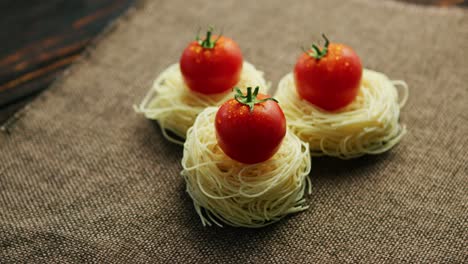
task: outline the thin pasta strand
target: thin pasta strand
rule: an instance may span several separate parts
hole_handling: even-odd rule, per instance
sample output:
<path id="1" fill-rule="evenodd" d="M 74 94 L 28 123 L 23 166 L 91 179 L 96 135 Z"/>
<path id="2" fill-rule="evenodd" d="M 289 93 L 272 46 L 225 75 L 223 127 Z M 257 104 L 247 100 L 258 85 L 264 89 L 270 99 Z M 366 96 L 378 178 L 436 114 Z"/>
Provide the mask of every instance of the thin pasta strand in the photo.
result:
<path id="1" fill-rule="evenodd" d="M 383 74 L 365 68 L 359 93 L 355 100 L 343 109 L 335 112 L 328 112 L 314 106 L 308 102 L 299 98 L 297 94 L 292 73 L 287 75 L 281 79 L 275 97 L 279 101 L 287 119 L 289 128 L 302 140 L 309 143 L 312 156 L 319 156 L 326 155 L 346 159 L 356 158 L 366 154 L 378 154 L 387 151 L 397 144 L 406 132 L 406 127 L 399 124 L 400 110 L 407 101 L 409 93 L 407 84 L 403 81 L 391 81 Z"/>
<path id="2" fill-rule="evenodd" d="M 311 191 L 310 179 L 308 177 L 311 167 L 310 151 L 308 145 L 288 130 L 279 150 L 272 158 L 264 162 L 249 165 L 240 163 L 231 159 L 225 155 L 217 144 L 215 133 L 214 123 L 217 107 L 209 107 L 199 114 L 193 126 L 188 130 L 182 162 L 183 169 L 181 173 L 186 182 L 186 190 L 193 200 L 194 206 L 204 226 L 209 226 L 213 223 L 219 226 L 223 224 L 254 228 L 265 226 L 277 221 L 289 214 L 295 213 L 308 209 L 304 196 Z"/>

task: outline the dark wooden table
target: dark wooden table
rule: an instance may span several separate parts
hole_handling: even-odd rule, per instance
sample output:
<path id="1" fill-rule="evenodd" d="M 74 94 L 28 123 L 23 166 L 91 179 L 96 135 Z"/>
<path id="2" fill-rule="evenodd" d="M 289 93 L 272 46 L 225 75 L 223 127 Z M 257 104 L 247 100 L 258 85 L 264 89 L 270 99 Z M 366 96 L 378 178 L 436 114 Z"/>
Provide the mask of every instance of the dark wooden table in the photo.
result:
<path id="1" fill-rule="evenodd" d="M 49 86 L 54 79 L 69 65 L 74 61 L 96 35 L 100 33 L 111 21 L 119 16 L 135 3 L 135 0 L 33 0 L 29 1 L 7 0 L 1 0 L 0 5 L 0 118 L 0 125 L 18 109 L 35 97 L 38 92 Z"/>
<path id="2" fill-rule="evenodd" d="M 35 0 L 28 1 L 3 0 L 0 3 L 0 100 L 0 125 L 6 121 L 16 111 L 31 100 L 42 90 L 48 87 L 55 78 L 69 65 L 74 61 L 96 35 L 104 29 L 112 20 L 116 18 L 136 2 L 136 0 Z M 458 0 L 403 0 L 401 1 L 440 6 L 458 5 L 468 8 L 468 1 Z"/>

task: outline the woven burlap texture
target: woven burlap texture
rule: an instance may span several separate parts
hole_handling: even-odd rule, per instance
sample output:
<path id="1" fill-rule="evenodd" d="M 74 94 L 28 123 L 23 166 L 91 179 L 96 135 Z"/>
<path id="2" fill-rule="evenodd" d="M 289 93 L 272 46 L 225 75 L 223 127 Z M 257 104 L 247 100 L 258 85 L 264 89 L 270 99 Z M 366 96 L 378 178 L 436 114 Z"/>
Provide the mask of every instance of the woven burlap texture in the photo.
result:
<path id="1" fill-rule="evenodd" d="M 8 127 L 10 133 L 0 133 L 0 263 L 49 263 L 88 262 L 111 263 L 121 262 L 180 263 L 341 263 L 347 262 L 376 263 L 459 263 L 467 261 L 468 145 L 468 12 L 458 9 L 440 9 L 377 1 L 304 0 L 296 1 L 192 1 L 145 1 L 114 25 L 64 76 L 25 109 Z M 291 70 L 302 46 L 319 40 L 324 31 L 332 41 L 348 43 L 361 57 L 365 67 L 384 72 L 393 79 L 404 79 L 410 87 L 410 99 L 402 112 L 401 121 L 406 124 L 409 132 L 398 146 L 386 154 L 345 161 L 328 158 L 312 159 L 312 195 L 308 198 L 309 210 L 262 229 L 222 228 L 203 228 L 180 177 L 182 148 L 165 141 L 156 124 L 134 113 L 132 105 L 140 101 L 159 72 L 176 61 L 199 27 L 211 24 L 223 28 L 224 34 L 235 39 L 241 46 L 245 59 L 255 64 L 275 86 L 280 78 Z"/>

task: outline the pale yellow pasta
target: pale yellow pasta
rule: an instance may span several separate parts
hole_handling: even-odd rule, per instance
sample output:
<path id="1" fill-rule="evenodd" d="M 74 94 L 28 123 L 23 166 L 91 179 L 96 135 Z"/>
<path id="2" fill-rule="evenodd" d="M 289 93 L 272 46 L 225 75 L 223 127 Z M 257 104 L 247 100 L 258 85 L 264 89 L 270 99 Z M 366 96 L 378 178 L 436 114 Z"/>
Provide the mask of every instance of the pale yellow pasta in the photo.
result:
<path id="1" fill-rule="evenodd" d="M 146 118 L 158 121 L 162 132 L 165 138 L 172 142 L 183 145 L 183 141 L 167 133 L 168 129 L 180 138 L 185 138 L 187 130 L 191 127 L 197 115 L 207 107 L 220 105 L 229 99 L 233 98 L 233 92 L 211 95 L 206 95 L 194 92 L 189 89 L 184 82 L 179 68 L 179 64 L 173 64 L 160 74 L 155 80 L 152 87 L 138 107 L 134 107 L 137 112 L 144 114 Z M 268 88 L 266 83 L 263 77 L 263 73 L 259 71 L 250 63 L 244 61 L 240 80 L 234 87 L 239 87 L 244 93 L 247 86 L 254 87 L 259 86 L 261 91 L 266 92 Z"/>
<path id="2" fill-rule="evenodd" d="M 260 227 L 273 223 L 290 214 L 305 210 L 309 207 L 305 203 L 305 194 L 310 191 L 310 181 L 308 177 L 311 167 L 311 162 L 308 144 L 303 142 L 292 133 L 288 131 L 278 152 L 270 159 L 264 162 L 250 165 L 240 163 L 231 159 L 224 154 L 217 144 L 215 133 L 214 123 L 217 107 L 210 107 L 199 114 L 193 126 L 189 129 L 184 147 L 184 152 L 182 162 L 183 169 L 181 173 L 186 182 L 186 190 L 193 200 L 195 209 L 199 216 L 203 225 L 216 224 L 220 226 L 224 224 L 253 228 Z"/>
<path id="3" fill-rule="evenodd" d="M 312 156 L 328 155 L 344 159 L 355 158 L 367 154 L 377 154 L 385 152 L 397 144 L 406 132 L 406 127 L 399 124 L 400 110 L 404 105 L 408 97 L 408 87 L 404 81 L 391 81 L 388 77 L 381 73 L 365 69 L 363 75 L 359 93 L 357 97 L 351 104 L 336 112 L 329 112 L 321 109 L 298 97 L 295 86 L 294 79 L 291 73 L 281 79 L 275 97 L 279 102 L 286 116 L 289 128 L 302 140 L 309 143 Z M 401 95 L 399 99 L 397 87 L 400 87 Z"/>

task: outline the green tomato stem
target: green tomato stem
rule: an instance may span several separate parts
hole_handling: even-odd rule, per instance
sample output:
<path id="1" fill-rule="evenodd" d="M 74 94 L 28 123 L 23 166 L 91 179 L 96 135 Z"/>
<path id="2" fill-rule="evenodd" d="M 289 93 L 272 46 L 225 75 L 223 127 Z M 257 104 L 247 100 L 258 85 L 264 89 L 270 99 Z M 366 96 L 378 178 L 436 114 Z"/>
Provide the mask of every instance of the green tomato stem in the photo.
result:
<path id="1" fill-rule="evenodd" d="M 235 89 L 236 93 L 234 97 L 236 101 L 242 104 L 249 106 L 250 112 L 253 112 L 255 104 L 263 103 L 264 102 L 270 100 L 274 101 L 277 103 L 279 102 L 275 99 L 270 97 L 259 100 L 258 101 L 257 96 L 259 91 L 259 87 L 257 86 L 252 93 L 252 87 L 247 87 L 247 93 L 245 96 L 242 92 L 237 86 Z"/>
<path id="2" fill-rule="evenodd" d="M 204 40 L 201 40 L 198 34 L 198 32 L 195 39 L 199 44 L 202 47 L 206 49 L 213 49 L 221 36 L 221 34 L 215 40 L 211 40 L 212 34 L 212 33 L 214 30 L 214 29 L 211 25 L 207 31 L 206 36 Z"/>
<path id="3" fill-rule="evenodd" d="M 312 44 L 311 49 L 311 51 L 304 51 L 305 53 L 311 57 L 317 59 L 315 60 L 319 60 L 328 54 L 329 41 L 328 38 L 324 35 L 326 34 L 322 34 L 322 36 L 325 40 L 325 44 L 323 48 L 321 50 L 316 44 Z"/>

